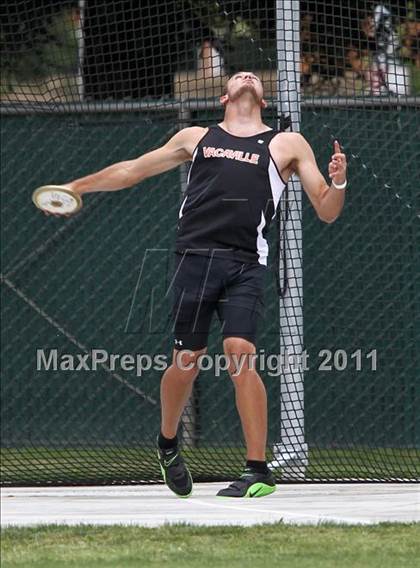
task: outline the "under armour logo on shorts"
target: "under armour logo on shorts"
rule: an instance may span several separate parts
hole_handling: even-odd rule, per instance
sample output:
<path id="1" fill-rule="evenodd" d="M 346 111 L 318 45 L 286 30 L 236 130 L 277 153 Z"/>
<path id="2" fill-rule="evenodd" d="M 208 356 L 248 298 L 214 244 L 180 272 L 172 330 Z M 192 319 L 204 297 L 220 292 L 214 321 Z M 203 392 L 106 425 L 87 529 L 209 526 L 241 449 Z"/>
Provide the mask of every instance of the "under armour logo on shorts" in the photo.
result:
<path id="1" fill-rule="evenodd" d="M 183 344 L 182 340 L 178 340 L 176 339 L 174 340 L 175 344 L 175 345 L 179 345 L 182 346 Z"/>

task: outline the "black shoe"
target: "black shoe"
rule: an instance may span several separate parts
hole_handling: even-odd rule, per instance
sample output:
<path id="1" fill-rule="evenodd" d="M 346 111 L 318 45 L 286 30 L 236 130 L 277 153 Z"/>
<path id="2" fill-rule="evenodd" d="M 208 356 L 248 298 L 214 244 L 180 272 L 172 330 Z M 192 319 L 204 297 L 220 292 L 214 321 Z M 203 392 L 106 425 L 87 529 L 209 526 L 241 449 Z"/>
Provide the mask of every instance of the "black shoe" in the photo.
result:
<path id="1" fill-rule="evenodd" d="M 177 447 L 169 449 L 163 449 L 158 446 L 157 452 L 159 463 L 163 478 L 170 490 L 180 497 L 187 497 L 191 496 L 193 483 L 191 475 Z"/>
<path id="2" fill-rule="evenodd" d="M 262 497 L 271 494 L 276 490 L 275 480 L 271 472 L 263 474 L 254 472 L 250 469 L 246 468 L 240 479 L 230 484 L 227 488 L 220 490 L 217 494 L 217 496 L 224 497 Z"/>

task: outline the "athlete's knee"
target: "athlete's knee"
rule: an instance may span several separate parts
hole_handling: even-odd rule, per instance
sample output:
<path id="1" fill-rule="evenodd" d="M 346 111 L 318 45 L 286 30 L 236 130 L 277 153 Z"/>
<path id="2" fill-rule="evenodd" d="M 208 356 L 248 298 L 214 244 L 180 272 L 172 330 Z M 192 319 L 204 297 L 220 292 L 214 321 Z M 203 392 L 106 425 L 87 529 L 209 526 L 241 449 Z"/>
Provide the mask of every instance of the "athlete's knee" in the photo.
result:
<path id="1" fill-rule="evenodd" d="M 255 370 L 256 354 L 255 345 L 250 341 L 244 338 L 238 337 L 227 337 L 223 343 L 225 354 L 229 361 L 229 366 L 228 371 L 232 379 L 235 379 L 246 376 L 251 377 L 258 375 Z"/>
<path id="2" fill-rule="evenodd" d="M 186 380 L 194 380 L 198 376 L 199 372 L 199 357 L 207 351 L 207 348 L 203 348 L 203 349 L 195 351 L 189 350 L 174 350 L 173 352 L 172 367 L 177 370 L 180 374 L 179 376 Z"/>
<path id="3" fill-rule="evenodd" d="M 255 353 L 255 347 L 254 343 L 247 339 L 243 337 L 235 337 L 226 337 L 223 342 L 223 345 L 226 356 L 231 353 Z"/>

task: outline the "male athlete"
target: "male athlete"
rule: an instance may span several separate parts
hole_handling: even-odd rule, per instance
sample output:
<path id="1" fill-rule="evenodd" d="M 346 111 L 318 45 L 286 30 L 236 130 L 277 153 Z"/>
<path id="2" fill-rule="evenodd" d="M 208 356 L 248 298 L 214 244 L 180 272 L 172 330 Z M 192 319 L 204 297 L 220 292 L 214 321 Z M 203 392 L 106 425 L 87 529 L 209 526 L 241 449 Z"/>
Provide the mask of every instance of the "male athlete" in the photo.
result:
<path id="1" fill-rule="evenodd" d="M 114 164 L 98 172 L 65 185 L 78 194 L 100 191 L 115 191 L 135 185 L 145 179 L 191 161 L 185 197 L 180 208 L 178 230 L 175 247 L 176 257 L 175 270 L 171 285 L 173 292 L 174 347 L 172 364 L 163 375 L 161 383 L 161 428 L 157 441 L 159 462 L 165 482 L 177 496 L 186 497 L 192 493 L 192 478 L 178 447 L 177 431 L 182 413 L 191 393 L 193 383 L 198 374 L 198 358 L 206 352 L 209 327 L 215 311 L 221 321 L 224 351 L 230 365 L 229 372 L 235 387 L 236 402 L 246 443 L 247 461 L 242 477 L 217 493 L 225 497 L 253 497 L 267 495 L 275 491 L 275 480 L 266 463 L 267 420 L 267 401 L 265 387 L 252 362 L 255 346 L 257 323 L 261 310 L 268 251 L 266 236 L 269 225 L 274 216 L 282 193 L 290 176 L 296 173 L 320 219 L 330 224 L 338 217 L 344 205 L 346 181 L 346 159 L 337 141 L 329 166 L 330 186 L 318 169 L 312 149 L 300 134 L 274 131 L 262 122 L 261 109 L 266 107 L 261 80 L 251 72 L 239 72 L 230 77 L 220 101 L 225 109 L 224 119 L 220 124 L 207 128 L 193 126 L 181 130 L 163 146 L 135 159 Z"/>

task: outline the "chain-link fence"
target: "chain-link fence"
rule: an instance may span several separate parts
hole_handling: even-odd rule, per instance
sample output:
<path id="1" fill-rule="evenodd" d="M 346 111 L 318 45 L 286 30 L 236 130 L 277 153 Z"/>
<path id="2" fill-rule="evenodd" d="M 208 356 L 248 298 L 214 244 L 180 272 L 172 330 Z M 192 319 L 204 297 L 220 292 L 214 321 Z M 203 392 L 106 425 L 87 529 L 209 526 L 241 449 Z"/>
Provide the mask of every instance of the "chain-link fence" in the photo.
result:
<path id="1" fill-rule="evenodd" d="M 222 117 L 217 98 L 227 72 L 250 66 L 262 76 L 269 104 L 264 120 L 275 127 L 287 125 L 287 112 L 280 118 L 278 68 L 287 68 L 288 55 L 279 51 L 275 1 L 206 2 L 142 2 L 141 10 L 123 2 L 50 2 L 9 4 L 1 28 L 6 50 L 5 73 L 2 85 L 2 217 L 3 236 L 2 297 L 2 483 L 135 483 L 161 480 L 153 448 L 160 421 L 159 388 L 162 369 L 156 362 L 161 355 L 169 356 L 171 347 L 170 308 L 165 293 L 171 272 L 173 243 L 185 172 L 181 169 L 150 179 L 127 191 L 87 195 L 82 212 L 69 220 L 46 218 L 30 204 L 31 190 L 46 183 L 62 183 L 121 160 L 132 158 L 160 145 L 182 126 L 214 124 Z M 339 138 L 348 157 L 350 185 L 345 210 L 333 225 L 323 225 L 305 198 L 303 205 L 303 297 L 304 345 L 308 363 L 304 375 L 304 435 L 308 447 L 306 480 L 371 479 L 418 479 L 420 469 L 418 314 L 419 308 L 419 189 L 418 100 L 413 62 L 401 50 L 417 16 L 408 3 L 390 12 L 363 11 L 362 3 L 300 2 L 300 40 L 293 48 L 301 49 L 301 130 L 313 148 L 325 176 L 334 138 Z M 185 452 L 195 480 L 228 479 L 241 472 L 244 456 L 243 440 L 230 379 L 211 370 L 201 372 L 181 427 Z M 279 326 L 275 244 L 277 228 L 273 226 L 264 315 L 256 348 L 262 359 L 279 355 L 283 331 Z M 274 358 L 272 368 L 261 370 L 269 398 L 269 455 L 279 439 L 283 423 L 295 417 L 282 415 L 282 379 Z M 381 71 L 381 46 L 395 32 L 401 40 L 398 53 L 387 55 L 387 73 Z M 208 352 L 221 353 L 220 329 L 214 320 Z M 111 354 L 133 356 L 134 368 L 127 371 Z M 281 257 L 289 245 L 283 214 Z M 289 394 L 292 401 L 300 396 L 291 384 Z M 92 349 L 99 361 L 93 371 Z M 281 467 L 276 472 L 278 479 L 285 478 Z M 363 66 L 353 61 L 357 51 Z M 299 18 L 296 8 L 290 20 Z"/>

